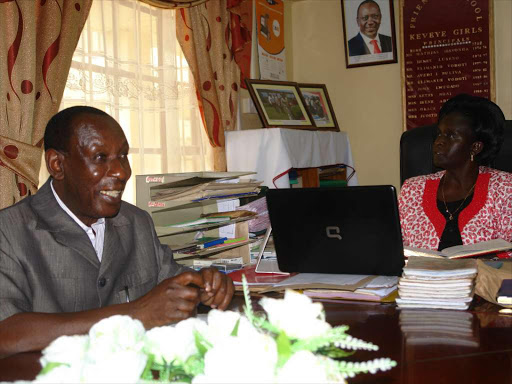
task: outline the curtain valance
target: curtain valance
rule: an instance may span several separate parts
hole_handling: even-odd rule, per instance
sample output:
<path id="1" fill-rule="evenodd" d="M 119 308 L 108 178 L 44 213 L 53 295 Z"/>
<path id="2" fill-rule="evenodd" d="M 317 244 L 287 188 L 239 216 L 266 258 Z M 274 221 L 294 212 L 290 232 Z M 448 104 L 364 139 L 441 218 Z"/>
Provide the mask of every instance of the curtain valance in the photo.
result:
<path id="1" fill-rule="evenodd" d="M 210 0 L 139 0 L 152 6 L 160 8 L 168 9 L 183 8 L 187 8 L 200 5 Z"/>

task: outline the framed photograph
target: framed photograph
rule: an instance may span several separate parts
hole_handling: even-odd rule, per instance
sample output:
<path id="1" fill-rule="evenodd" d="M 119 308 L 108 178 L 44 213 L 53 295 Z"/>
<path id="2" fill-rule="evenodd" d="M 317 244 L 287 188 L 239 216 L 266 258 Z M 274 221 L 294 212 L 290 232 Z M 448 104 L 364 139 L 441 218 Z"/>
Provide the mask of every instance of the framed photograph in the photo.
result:
<path id="1" fill-rule="evenodd" d="M 258 80 L 253 80 L 247 79 L 246 84 L 264 127 L 281 127 L 292 128 L 315 129 L 313 120 L 306 108 L 297 83 L 289 82 Z"/>
<path id="2" fill-rule="evenodd" d="M 339 131 L 339 129 L 335 114 L 325 84 L 307 84 L 303 83 L 298 85 L 305 103 L 306 108 L 312 117 L 315 125 L 318 129 L 333 130 Z"/>
<path id="3" fill-rule="evenodd" d="M 397 63 L 397 54 L 393 4 L 393 0 L 340 0 L 342 9 L 346 66 L 348 68 L 382 64 Z"/>

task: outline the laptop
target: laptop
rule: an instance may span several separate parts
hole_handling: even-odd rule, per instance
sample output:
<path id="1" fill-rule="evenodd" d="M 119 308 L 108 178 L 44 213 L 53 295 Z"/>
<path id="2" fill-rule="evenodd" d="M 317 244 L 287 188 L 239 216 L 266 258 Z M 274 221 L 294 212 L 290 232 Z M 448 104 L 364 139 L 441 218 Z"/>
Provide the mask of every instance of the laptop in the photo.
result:
<path id="1" fill-rule="evenodd" d="M 400 276 L 404 265 L 404 259 L 396 190 L 392 185 L 373 186 L 322 188 L 272 189 L 267 191 L 266 197 L 279 269 L 283 272 L 377 275 Z"/>

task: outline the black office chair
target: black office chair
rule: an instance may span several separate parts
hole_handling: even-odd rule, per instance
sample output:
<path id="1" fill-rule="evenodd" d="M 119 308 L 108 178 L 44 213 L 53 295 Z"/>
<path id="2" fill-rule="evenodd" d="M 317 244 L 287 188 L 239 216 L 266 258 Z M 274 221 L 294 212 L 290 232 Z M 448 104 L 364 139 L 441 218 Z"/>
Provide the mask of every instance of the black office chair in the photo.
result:
<path id="1" fill-rule="evenodd" d="M 433 143 L 437 134 L 437 124 L 414 128 L 403 133 L 400 142 L 400 169 L 401 185 L 407 179 L 411 177 L 433 173 L 441 170 L 433 165 L 432 152 Z M 504 140 L 499 154 L 491 165 L 492 168 L 498 169 L 512 173 L 512 120 L 508 120 L 505 124 Z"/>

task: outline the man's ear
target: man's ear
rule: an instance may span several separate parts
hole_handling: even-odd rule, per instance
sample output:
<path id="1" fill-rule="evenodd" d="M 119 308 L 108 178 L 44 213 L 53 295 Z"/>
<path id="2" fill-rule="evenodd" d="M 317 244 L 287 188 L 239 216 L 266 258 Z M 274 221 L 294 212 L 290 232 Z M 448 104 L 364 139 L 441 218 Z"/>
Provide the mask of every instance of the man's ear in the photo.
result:
<path id="1" fill-rule="evenodd" d="M 48 149 L 45 153 L 45 159 L 47 170 L 54 180 L 62 180 L 64 177 L 64 166 L 65 156 L 61 153 L 53 149 Z"/>

